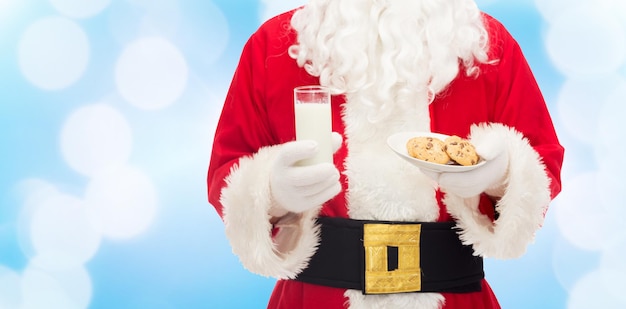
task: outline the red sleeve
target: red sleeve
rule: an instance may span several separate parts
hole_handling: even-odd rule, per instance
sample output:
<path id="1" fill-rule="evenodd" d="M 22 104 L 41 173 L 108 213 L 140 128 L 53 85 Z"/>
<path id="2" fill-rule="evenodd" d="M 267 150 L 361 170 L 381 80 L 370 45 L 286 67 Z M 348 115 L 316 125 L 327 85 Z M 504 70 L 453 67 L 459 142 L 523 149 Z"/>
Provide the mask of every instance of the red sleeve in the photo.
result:
<path id="1" fill-rule="evenodd" d="M 553 123 L 546 103 L 529 65 L 519 45 L 506 29 L 496 20 L 487 16 L 486 21 L 491 34 L 492 53 L 491 58 L 500 61 L 496 66 L 497 73 L 495 103 L 493 107 L 493 116 L 496 122 L 500 122 L 509 125 L 524 134 L 530 144 L 540 156 L 546 168 L 547 175 L 551 180 L 551 197 L 553 198 L 561 191 L 561 180 L 560 176 L 564 150 L 557 137 Z"/>
<path id="2" fill-rule="evenodd" d="M 231 170 L 241 157 L 253 154 L 263 145 L 271 144 L 270 128 L 264 119 L 267 119 L 266 110 L 263 104 L 265 91 L 263 82 L 265 71 L 263 66 L 265 55 L 263 36 L 258 32 L 251 36 L 244 48 L 225 100 L 221 114 L 214 137 L 211 158 L 207 177 L 208 193 L 209 202 L 215 207 L 220 216 L 222 216 L 222 206 L 220 202 L 220 193 L 225 184 L 225 178 L 229 175 Z"/>
<path id="3" fill-rule="evenodd" d="M 245 44 L 224 103 L 215 133 L 207 178 L 208 200 L 216 209 L 219 215 L 222 216 L 222 206 L 220 202 L 221 191 L 226 184 L 225 179 L 237 165 L 240 158 L 256 154 L 262 147 L 283 143 L 293 139 L 295 132 L 293 117 L 284 117 L 288 114 L 293 115 L 292 90 L 297 85 L 316 83 L 316 79 L 305 73 L 287 53 L 288 48 L 295 42 L 295 35 L 289 25 L 293 10 L 269 19 L 255 32 Z M 285 79 L 286 75 L 293 78 Z"/>
<path id="4" fill-rule="evenodd" d="M 460 75 L 453 83 L 444 95 L 439 96 L 431 106 L 431 129 L 435 132 L 467 136 L 472 125 L 483 123 L 499 123 L 514 129 L 522 134 L 534 151 L 538 154 L 550 183 L 547 189 L 552 199 L 561 191 L 561 168 L 564 154 L 564 150 L 557 137 L 548 107 L 526 59 L 519 45 L 501 23 L 488 15 L 484 15 L 484 20 L 489 36 L 489 56 L 490 62 L 479 65 L 480 73 L 479 77 Z M 485 214 L 492 216 L 494 203 L 487 198 L 482 199 L 481 208 Z"/>

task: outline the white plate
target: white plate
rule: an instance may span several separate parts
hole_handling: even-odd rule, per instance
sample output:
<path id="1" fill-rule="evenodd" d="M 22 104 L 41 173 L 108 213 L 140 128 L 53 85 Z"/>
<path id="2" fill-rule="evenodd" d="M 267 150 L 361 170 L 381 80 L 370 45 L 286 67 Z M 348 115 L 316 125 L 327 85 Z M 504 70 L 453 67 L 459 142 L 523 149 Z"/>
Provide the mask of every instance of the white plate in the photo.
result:
<path id="1" fill-rule="evenodd" d="M 484 164 L 486 162 L 482 159 L 475 165 L 465 166 L 454 164 L 440 164 L 426 161 L 411 157 L 408 153 L 406 146 L 409 139 L 420 136 L 435 137 L 444 140 L 449 135 L 429 132 L 402 132 L 391 135 L 387 140 L 388 146 L 397 154 L 410 163 L 420 168 L 426 169 L 437 172 L 462 172 L 472 170 Z"/>

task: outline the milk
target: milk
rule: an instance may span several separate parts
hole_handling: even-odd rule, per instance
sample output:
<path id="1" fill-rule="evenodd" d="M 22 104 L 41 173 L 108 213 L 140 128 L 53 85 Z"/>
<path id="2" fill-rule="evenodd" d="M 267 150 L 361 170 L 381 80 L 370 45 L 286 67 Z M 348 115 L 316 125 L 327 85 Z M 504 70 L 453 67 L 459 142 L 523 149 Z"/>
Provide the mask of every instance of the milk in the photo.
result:
<path id="1" fill-rule="evenodd" d="M 333 163 L 332 135 L 331 106 L 329 103 L 308 103 L 295 101 L 296 140 L 315 140 L 318 144 L 318 152 L 316 156 L 312 158 L 299 161 L 298 165 L 307 165 L 325 162 Z"/>

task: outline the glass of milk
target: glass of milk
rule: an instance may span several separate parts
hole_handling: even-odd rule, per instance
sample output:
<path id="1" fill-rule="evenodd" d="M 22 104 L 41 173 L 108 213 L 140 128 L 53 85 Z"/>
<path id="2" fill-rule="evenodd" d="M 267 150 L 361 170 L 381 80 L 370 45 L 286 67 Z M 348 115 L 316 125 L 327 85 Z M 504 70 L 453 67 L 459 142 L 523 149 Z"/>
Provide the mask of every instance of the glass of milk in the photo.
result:
<path id="1" fill-rule="evenodd" d="M 318 144 L 318 152 L 315 157 L 298 162 L 299 165 L 308 165 L 325 162 L 333 163 L 332 138 L 331 96 L 329 88 L 320 86 L 303 86 L 294 88 L 294 100 L 295 116 L 296 140 L 315 140 Z"/>

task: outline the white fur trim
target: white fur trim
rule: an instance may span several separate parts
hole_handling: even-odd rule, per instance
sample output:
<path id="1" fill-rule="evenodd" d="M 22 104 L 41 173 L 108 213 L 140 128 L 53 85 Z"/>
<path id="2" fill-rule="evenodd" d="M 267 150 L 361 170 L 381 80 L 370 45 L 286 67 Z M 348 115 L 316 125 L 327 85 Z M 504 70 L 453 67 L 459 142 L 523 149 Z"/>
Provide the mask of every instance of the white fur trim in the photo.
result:
<path id="1" fill-rule="evenodd" d="M 535 233 L 542 225 L 546 209 L 550 201 L 549 179 L 545 172 L 545 168 L 538 154 L 529 144 L 522 134 L 513 129 L 500 124 L 473 126 L 471 132 L 471 140 L 481 144 L 492 145 L 504 143 L 509 156 L 508 176 L 505 182 L 504 193 L 497 203 L 496 209 L 499 213 L 499 217 L 494 223 L 478 210 L 478 197 L 465 199 L 451 194 L 446 194 L 445 202 L 450 214 L 457 219 L 457 225 L 460 230 L 460 237 L 464 244 L 472 245 L 476 255 L 503 259 L 516 258 L 524 254 L 528 245 L 534 241 Z"/>
<path id="2" fill-rule="evenodd" d="M 345 136 L 349 151 L 345 163 L 345 173 L 348 178 L 347 205 L 350 218 L 357 219 L 408 221 L 436 221 L 439 215 L 439 208 L 435 194 L 436 184 L 419 170 L 395 154 L 387 145 L 386 140 L 392 134 L 405 131 L 429 131 L 430 123 L 429 109 L 427 100 L 416 102 L 409 110 L 394 109 L 390 117 L 395 121 L 372 122 L 368 120 L 369 107 L 357 101 L 354 96 L 347 95 L 348 102 L 344 107 L 344 118 L 346 125 Z M 348 290 L 344 294 L 349 300 L 349 309 L 386 308 L 411 308 L 440 309 L 444 302 L 443 294 L 436 293 L 406 293 L 383 295 L 363 295 L 362 291 Z"/>
<path id="3" fill-rule="evenodd" d="M 238 256 L 244 267 L 253 273 L 279 279 L 292 279 L 306 267 L 319 242 L 319 227 L 314 224 L 319 208 L 308 211 L 292 218 L 298 219 L 285 227 L 291 229 L 290 233 L 284 233 L 273 239 L 271 235 L 273 226 L 270 222 L 271 217 L 268 210 L 272 207 L 269 184 L 269 167 L 276 157 L 279 146 L 261 148 L 258 153 L 251 157 L 245 157 L 240 159 L 238 166 L 234 166 L 226 180 L 227 184 L 221 192 L 221 201 L 223 208 L 226 238 L 229 240 L 234 254 Z M 281 244 L 275 243 L 277 239 L 294 245 L 289 252 L 280 252 Z"/>
<path id="4" fill-rule="evenodd" d="M 389 117 L 395 121 L 372 122 L 368 121 L 369 106 L 357 101 L 358 97 L 347 95 L 348 103 L 344 105 L 344 119 L 346 123 L 345 138 L 349 150 L 345 162 L 345 174 L 348 178 L 347 204 L 349 217 L 355 219 L 411 221 L 436 221 L 439 215 L 439 210 L 435 194 L 435 183 L 417 168 L 411 165 L 393 152 L 387 145 L 387 138 L 395 133 L 407 131 L 429 131 L 430 120 L 428 103 L 426 99 L 417 102 L 408 109 L 394 109 Z"/>
<path id="5" fill-rule="evenodd" d="M 361 291 L 351 290 L 347 290 L 344 294 L 349 300 L 349 309 L 372 309 L 395 308 L 409 308 L 432 309 L 441 309 L 445 301 L 445 299 L 442 294 L 434 293 L 406 293 L 396 294 L 374 295 L 363 295 Z"/>

